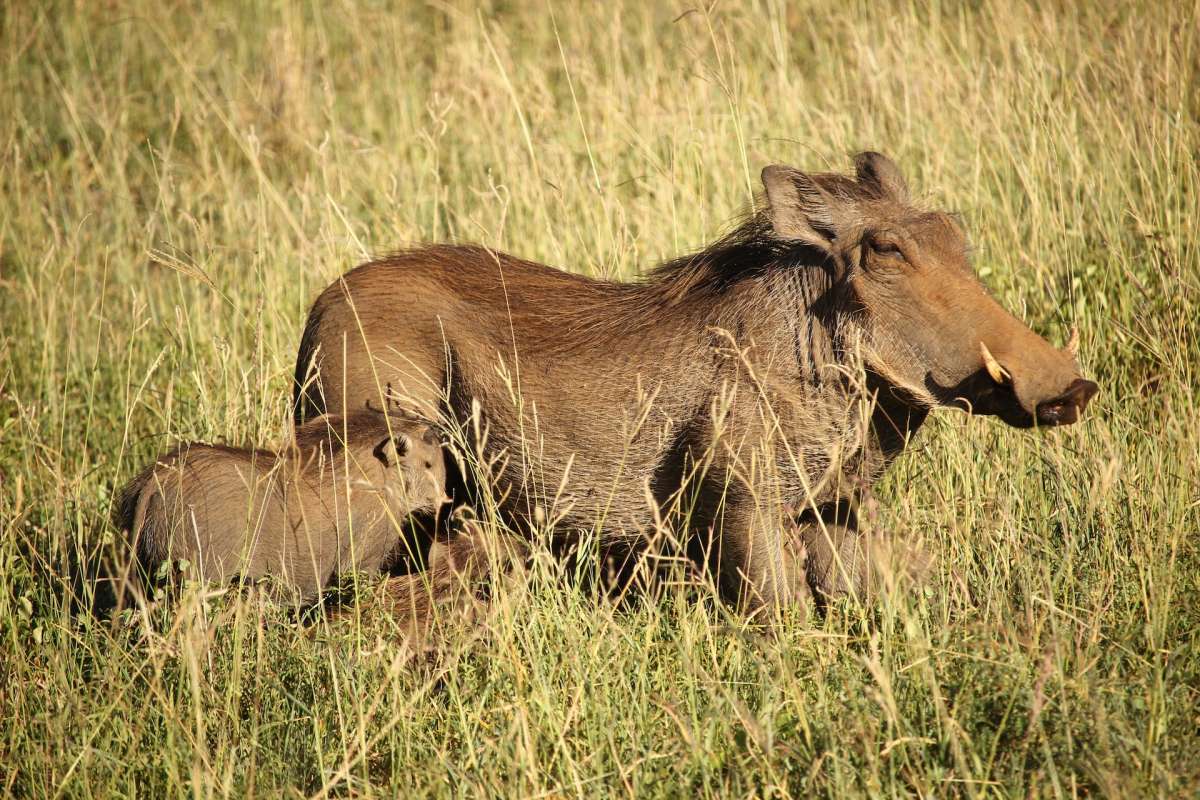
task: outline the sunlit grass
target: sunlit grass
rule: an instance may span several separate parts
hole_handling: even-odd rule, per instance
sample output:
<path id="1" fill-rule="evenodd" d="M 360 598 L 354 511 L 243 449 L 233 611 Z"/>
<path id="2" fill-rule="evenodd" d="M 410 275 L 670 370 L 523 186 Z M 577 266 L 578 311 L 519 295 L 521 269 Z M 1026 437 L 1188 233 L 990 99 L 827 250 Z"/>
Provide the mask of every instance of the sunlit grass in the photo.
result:
<path id="1" fill-rule="evenodd" d="M 751 2 L 704 7 L 666 4 L 315 4 L 7 3 L 0 14 L 0 792 L 30 796 L 292 795 L 739 796 L 1189 796 L 1200 790 L 1200 421 L 1195 398 L 1200 372 L 1200 24 L 1195 3 L 1023 5 Z M 1007 430 L 995 421 L 939 414 L 881 487 L 883 525 L 928 543 L 940 566 L 925 592 L 887 598 L 870 614 L 848 604 L 767 635 L 686 588 L 615 610 L 538 561 L 529 591 L 503 591 L 482 633 L 458 636 L 434 664 L 411 664 L 394 623 L 369 609 L 305 625 L 257 599 L 187 593 L 176 606 L 121 626 L 74 615 L 71 569 L 116 533 L 106 524 L 113 491 L 176 439 L 270 445 L 287 437 L 293 361 L 307 304 L 334 276 L 371 255 L 423 240 L 476 241 L 593 276 L 622 278 L 714 239 L 751 203 L 759 168 L 772 162 L 846 170 L 848 154 L 869 147 L 891 155 L 927 202 L 963 213 L 983 278 L 1008 306 L 1056 343 L 1080 326 L 1084 369 L 1103 386 L 1083 425 L 1042 435 Z"/>

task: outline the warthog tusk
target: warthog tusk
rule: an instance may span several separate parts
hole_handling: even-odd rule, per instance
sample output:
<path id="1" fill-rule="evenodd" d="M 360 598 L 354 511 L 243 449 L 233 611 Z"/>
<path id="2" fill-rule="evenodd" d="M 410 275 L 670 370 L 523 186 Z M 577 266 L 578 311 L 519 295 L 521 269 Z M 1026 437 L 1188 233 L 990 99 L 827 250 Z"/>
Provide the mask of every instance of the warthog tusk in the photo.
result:
<path id="1" fill-rule="evenodd" d="M 984 343 L 980 341 L 980 350 L 984 363 L 986 369 L 991 378 L 998 384 L 1004 384 L 1012 376 L 1004 369 L 990 352 Z"/>
<path id="2" fill-rule="evenodd" d="M 1073 326 L 1072 328 L 1070 337 L 1065 349 L 1072 358 L 1076 358 L 1078 355 L 1080 338 L 1077 326 Z"/>

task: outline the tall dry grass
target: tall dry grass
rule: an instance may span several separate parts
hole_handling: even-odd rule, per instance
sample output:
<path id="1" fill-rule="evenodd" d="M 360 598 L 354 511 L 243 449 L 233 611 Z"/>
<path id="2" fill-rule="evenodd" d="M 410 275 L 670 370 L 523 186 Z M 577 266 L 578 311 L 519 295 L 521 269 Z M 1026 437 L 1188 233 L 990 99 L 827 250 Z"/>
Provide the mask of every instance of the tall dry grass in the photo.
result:
<path id="1" fill-rule="evenodd" d="M 1189 796 L 1200 791 L 1200 426 L 1195 399 L 1200 367 L 1200 22 L 1196 3 L 894 3 L 598 4 L 362 4 L 7 2 L 0 11 L 0 792 L 26 796 L 460 795 L 465 796 Z M 270 605 L 194 591 L 153 619 L 116 627 L 73 614 L 71 567 L 115 534 L 105 522 L 113 489 L 173 439 L 270 443 L 287 435 L 291 364 L 308 301 L 335 275 L 371 254 L 421 240 L 473 240 L 592 275 L 621 278 L 716 237 L 751 200 L 759 167 L 773 161 L 844 170 L 848 153 L 870 147 L 892 154 L 931 203 L 962 212 L 974 237 L 978 270 L 1002 300 L 1052 340 L 1079 324 L 1085 367 L 1104 387 L 1085 424 L 1043 436 L 1011 431 L 994 421 L 939 414 L 883 486 L 883 523 L 903 536 L 923 535 L 947 568 L 923 594 L 889 598 L 871 614 L 848 605 L 765 638 L 712 604 L 670 593 L 656 602 L 615 610 L 538 565 L 530 593 L 503 595 L 485 636 L 453 646 L 436 666 L 412 667 L 398 656 L 394 625 L 376 615 L 298 625 Z"/>

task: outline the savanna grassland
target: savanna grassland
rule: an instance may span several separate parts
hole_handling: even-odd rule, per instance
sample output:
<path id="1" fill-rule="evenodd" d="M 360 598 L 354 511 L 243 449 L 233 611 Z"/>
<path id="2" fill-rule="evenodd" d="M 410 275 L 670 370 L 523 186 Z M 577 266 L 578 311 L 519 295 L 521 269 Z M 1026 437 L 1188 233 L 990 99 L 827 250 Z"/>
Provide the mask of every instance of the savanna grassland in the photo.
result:
<path id="1" fill-rule="evenodd" d="M 0 792 L 23 796 L 741 796 L 1188 797 L 1200 792 L 1200 293 L 1200 11 L 1195 3 L 750 3 L 446 3 L 132 2 L 0 1 Z M 149 617 L 93 620 L 78 568 L 117 533 L 107 523 L 114 490 L 173 440 L 248 444 L 281 442 L 288 436 L 291 371 L 307 304 L 334 276 L 371 255 L 427 240 L 474 241 L 594 276 L 625 278 L 714 239 L 750 207 L 763 164 L 842 170 L 861 148 L 888 152 L 928 204 L 960 211 L 972 236 L 977 272 L 1007 306 L 1056 344 L 1079 326 L 1083 370 L 1103 387 L 1079 426 L 1039 434 L 1011 430 L 994 420 L 940 411 L 881 486 L 881 525 L 926 542 L 939 564 L 926 590 L 892 594 L 870 611 L 848 602 L 767 635 L 687 587 L 626 607 L 603 602 L 541 558 L 526 591 L 499 591 L 495 610 L 478 636 L 453 635 L 437 659 L 409 661 L 395 623 L 369 610 L 297 622 L 285 611 L 249 596 L 194 589 Z"/>

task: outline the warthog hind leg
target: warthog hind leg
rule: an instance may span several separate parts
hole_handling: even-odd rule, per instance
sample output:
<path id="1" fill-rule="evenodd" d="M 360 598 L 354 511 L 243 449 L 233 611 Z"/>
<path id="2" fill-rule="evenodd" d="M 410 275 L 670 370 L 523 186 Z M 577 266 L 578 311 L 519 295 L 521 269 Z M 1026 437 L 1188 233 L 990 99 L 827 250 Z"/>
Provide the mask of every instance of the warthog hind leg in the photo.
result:
<path id="1" fill-rule="evenodd" d="M 438 620 L 472 622 L 485 608 L 495 581 L 515 577 L 522 572 L 530 553 L 528 544 L 515 536 L 489 533 L 472 525 L 443 540 L 436 540 L 431 547 L 426 571 L 389 578 L 384 588 L 384 605 L 416 640 L 426 638 Z"/>

